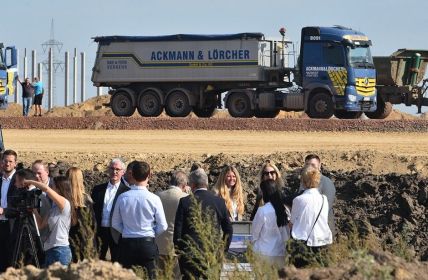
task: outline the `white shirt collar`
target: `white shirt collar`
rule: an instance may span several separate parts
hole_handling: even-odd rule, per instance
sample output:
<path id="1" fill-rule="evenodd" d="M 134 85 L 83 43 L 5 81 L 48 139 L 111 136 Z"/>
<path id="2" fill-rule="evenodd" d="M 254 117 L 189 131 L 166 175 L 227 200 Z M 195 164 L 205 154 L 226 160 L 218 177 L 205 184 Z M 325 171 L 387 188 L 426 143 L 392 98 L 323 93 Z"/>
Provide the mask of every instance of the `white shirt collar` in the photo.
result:
<path id="1" fill-rule="evenodd" d="M 6 178 L 5 178 L 3 174 L 2 178 L 4 180 L 10 180 L 15 173 L 16 172 L 16 168 L 15 170 L 14 168 L 10 175 Z"/>
<path id="2" fill-rule="evenodd" d="M 132 185 L 129 187 L 133 190 L 148 190 L 149 185 L 142 186 Z"/>
<path id="3" fill-rule="evenodd" d="M 112 187 L 117 188 L 118 188 L 120 184 L 120 181 L 115 184 L 112 184 L 109 180 L 108 186 L 107 184 L 107 188 L 114 188 Z"/>
<path id="4" fill-rule="evenodd" d="M 317 188 L 308 188 L 310 189 L 305 189 L 304 193 L 319 193 L 319 189 Z"/>

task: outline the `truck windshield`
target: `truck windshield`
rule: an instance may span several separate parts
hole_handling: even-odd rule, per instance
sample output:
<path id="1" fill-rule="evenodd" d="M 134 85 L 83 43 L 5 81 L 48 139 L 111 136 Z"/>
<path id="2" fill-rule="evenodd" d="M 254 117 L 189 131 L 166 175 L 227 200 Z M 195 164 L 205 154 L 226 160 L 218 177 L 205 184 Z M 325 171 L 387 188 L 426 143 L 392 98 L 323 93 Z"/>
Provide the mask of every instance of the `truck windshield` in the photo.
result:
<path id="1" fill-rule="evenodd" d="M 353 49 L 350 47 L 346 48 L 348 49 L 348 58 L 350 65 L 354 68 L 373 68 L 374 70 L 374 65 L 370 50 L 370 48 L 365 46 L 363 47 L 358 47 L 358 46 Z"/>

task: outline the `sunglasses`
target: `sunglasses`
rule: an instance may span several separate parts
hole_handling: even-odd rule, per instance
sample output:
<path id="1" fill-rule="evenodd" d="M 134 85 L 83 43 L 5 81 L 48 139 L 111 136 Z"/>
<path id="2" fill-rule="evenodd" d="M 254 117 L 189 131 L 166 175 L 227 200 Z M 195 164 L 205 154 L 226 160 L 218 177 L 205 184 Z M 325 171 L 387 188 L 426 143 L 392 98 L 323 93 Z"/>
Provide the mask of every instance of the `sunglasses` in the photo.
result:
<path id="1" fill-rule="evenodd" d="M 265 176 L 268 176 L 270 174 L 272 176 L 276 175 L 276 171 L 263 171 L 263 173 L 261 173 Z"/>

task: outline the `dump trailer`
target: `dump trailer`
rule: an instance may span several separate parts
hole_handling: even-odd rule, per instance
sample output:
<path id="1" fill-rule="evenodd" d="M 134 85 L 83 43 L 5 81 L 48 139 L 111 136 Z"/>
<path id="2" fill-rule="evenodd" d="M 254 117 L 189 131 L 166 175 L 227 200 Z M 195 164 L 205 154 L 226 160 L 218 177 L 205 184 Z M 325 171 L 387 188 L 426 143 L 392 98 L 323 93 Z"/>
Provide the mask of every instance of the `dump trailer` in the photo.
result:
<path id="1" fill-rule="evenodd" d="M 6 109 L 8 106 L 8 96 L 16 93 L 17 77 L 18 73 L 17 68 L 17 52 L 15 47 L 11 46 L 5 48 L 3 43 L 0 43 L 0 109 Z"/>
<path id="2" fill-rule="evenodd" d="M 290 42 L 285 39 L 285 29 L 280 29 L 281 39 L 269 40 L 261 33 L 244 33 L 224 35 L 195 35 L 181 34 L 166 36 L 111 36 L 95 37 L 94 41 L 99 43 L 91 80 L 96 87 L 110 87 L 109 94 L 111 94 L 110 105 L 115 116 L 130 116 L 137 110 L 143 116 L 154 117 L 160 115 L 164 110 L 171 117 L 184 117 L 193 111 L 198 117 L 210 117 L 216 108 L 226 107 L 232 117 L 275 117 L 280 110 L 295 111 L 305 111 L 311 118 L 329 118 L 334 114 L 340 118 L 357 118 L 364 112 L 370 112 L 376 110 L 375 70 L 370 52 L 371 41 L 363 34 L 348 28 L 336 27 L 304 27 L 302 31 L 300 55 L 296 66 L 291 68 L 288 63 Z M 226 91 L 223 101 L 220 95 Z"/>
<path id="3" fill-rule="evenodd" d="M 391 113 L 393 104 L 404 104 L 407 106 L 416 105 L 418 109 L 417 113 L 421 113 L 422 106 L 428 106 L 428 99 L 425 95 L 428 87 L 428 79 L 424 79 L 428 62 L 428 50 L 421 50 L 399 49 L 390 56 L 377 56 L 373 57 L 376 69 L 377 78 L 377 99 L 378 103 L 377 110 L 366 114 L 369 118 L 378 119 L 384 119 Z"/>

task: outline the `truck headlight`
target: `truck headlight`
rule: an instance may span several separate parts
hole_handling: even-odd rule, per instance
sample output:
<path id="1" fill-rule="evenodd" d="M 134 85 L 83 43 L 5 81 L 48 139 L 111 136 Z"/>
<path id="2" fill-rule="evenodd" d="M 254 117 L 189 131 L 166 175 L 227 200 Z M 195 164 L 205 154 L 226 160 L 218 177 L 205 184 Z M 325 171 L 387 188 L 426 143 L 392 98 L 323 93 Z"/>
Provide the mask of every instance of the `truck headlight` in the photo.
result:
<path id="1" fill-rule="evenodd" d="M 351 102 L 356 102 L 357 98 L 355 95 L 353 95 L 349 94 L 348 96 L 348 100 Z"/>

